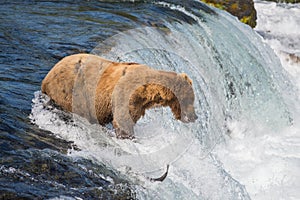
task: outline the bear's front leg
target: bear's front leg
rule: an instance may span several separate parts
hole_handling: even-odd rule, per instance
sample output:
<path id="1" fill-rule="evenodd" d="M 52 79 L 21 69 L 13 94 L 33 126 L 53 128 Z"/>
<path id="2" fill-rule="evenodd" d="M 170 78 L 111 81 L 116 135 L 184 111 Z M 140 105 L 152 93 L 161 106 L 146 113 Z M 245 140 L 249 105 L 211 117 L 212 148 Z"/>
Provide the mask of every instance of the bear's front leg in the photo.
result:
<path id="1" fill-rule="evenodd" d="M 135 136 L 131 134 L 126 133 L 125 131 L 120 129 L 121 128 L 117 128 L 116 131 L 116 135 L 118 139 L 132 139 L 130 140 L 135 139 Z"/>
<path id="2" fill-rule="evenodd" d="M 113 120 L 113 125 L 115 129 L 116 135 L 117 138 L 122 139 L 132 139 L 136 138 L 134 136 L 133 125 L 130 125 L 130 123 L 125 124 L 121 124 L 119 123 L 115 120 Z"/>

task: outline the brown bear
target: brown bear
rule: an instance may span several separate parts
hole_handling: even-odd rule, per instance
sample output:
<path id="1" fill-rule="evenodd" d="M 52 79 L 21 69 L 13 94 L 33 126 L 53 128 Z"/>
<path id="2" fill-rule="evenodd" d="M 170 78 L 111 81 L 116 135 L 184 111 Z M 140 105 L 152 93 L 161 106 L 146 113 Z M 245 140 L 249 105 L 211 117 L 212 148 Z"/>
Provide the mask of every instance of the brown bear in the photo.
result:
<path id="1" fill-rule="evenodd" d="M 99 122 L 102 125 L 112 122 L 118 138 L 133 138 L 133 128 L 135 123 L 145 114 L 145 110 L 157 106 L 169 106 L 175 118 L 184 122 L 194 122 L 197 118 L 194 108 L 194 94 L 191 79 L 185 74 L 181 74 L 153 69 L 147 66 L 135 63 L 120 63 L 107 60 L 95 55 L 87 54 L 76 54 L 64 58 L 53 67 L 44 79 L 42 83 L 42 92 L 46 94 L 58 105 L 67 111 L 73 112 L 86 118 L 93 123 Z"/>

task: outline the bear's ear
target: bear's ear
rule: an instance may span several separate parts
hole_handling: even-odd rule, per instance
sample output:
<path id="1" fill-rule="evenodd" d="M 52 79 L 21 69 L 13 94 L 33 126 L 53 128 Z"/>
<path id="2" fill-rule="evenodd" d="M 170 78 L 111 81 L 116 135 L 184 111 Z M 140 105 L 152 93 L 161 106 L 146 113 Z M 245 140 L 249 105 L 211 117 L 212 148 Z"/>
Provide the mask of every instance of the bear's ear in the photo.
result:
<path id="1" fill-rule="evenodd" d="M 183 78 L 183 79 L 187 81 L 191 86 L 192 84 L 192 80 L 187 76 L 188 75 L 184 73 L 181 73 L 177 75 Z"/>

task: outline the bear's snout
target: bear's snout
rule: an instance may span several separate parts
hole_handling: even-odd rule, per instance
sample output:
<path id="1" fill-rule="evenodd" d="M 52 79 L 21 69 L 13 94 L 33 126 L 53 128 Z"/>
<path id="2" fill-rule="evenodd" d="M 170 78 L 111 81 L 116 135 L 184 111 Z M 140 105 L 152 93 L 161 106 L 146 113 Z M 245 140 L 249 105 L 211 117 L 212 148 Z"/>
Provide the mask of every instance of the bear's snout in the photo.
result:
<path id="1" fill-rule="evenodd" d="M 198 118 L 198 116 L 194 113 L 192 117 L 191 116 L 189 120 L 191 121 L 189 122 L 195 122 Z"/>
<path id="2" fill-rule="evenodd" d="M 194 113 L 190 113 L 192 114 L 185 114 L 182 116 L 181 121 L 185 122 L 183 123 L 195 122 L 198 118 L 198 116 Z"/>

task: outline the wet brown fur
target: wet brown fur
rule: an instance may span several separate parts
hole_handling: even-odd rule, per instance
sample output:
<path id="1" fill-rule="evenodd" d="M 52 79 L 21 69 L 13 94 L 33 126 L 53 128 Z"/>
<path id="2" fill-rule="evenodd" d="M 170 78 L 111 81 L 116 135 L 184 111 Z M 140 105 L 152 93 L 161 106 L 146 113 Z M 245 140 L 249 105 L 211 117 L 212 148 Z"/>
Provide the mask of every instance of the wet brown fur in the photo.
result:
<path id="1" fill-rule="evenodd" d="M 146 66 L 135 63 L 118 63 L 107 60 L 95 55 L 87 54 L 77 54 L 66 57 L 56 64 L 47 75 L 42 82 L 41 88 L 43 93 L 47 94 L 53 101 L 67 111 L 74 112 L 87 118 L 91 121 L 97 121 L 102 125 L 114 121 L 115 128 L 119 128 L 119 122 L 123 119 L 120 115 L 119 121 L 114 120 L 115 116 L 115 112 L 112 108 L 112 95 L 117 84 L 122 84 L 117 87 L 126 95 L 127 90 L 132 89 L 130 86 L 143 81 L 139 79 L 140 75 L 146 76 L 149 74 L 153 76 L 153 81 L 137 88 L 130 96 L 129 105 L 119 104 L 125 106 L 131 117 L 134 123 L 145 114 L 145 110 L 155 106 L 170 106 L 175 118 L 181 119 L 181 111 L 180 105 L 176 96 L 169 88 L 155 82 L 163 77 L 168 77 L 170 84 L 180 85 L 189 88 L 178 88 L 180 99 L 187 98 L 192 98 L 192 104 L 194 96 L 192 88 L 192 83 L 186 74 L 177 74 L 173 72 L 160 71 L 152 69 Z M 192 105 L 192 110 L 185 112 L 194 112 Z M 119 93 L 113 95 L 122 95 Z M 127 86 L 122 89 L 123 85 Z"/>
<path id="2" fill-rule="evenodd" d="M 131 96 L 129 103 L 129 111 L 134 122 L 137 122 L 139 118 L 145 114 L 145 110 L 150 109 L 148 108 L 163 106 L 163 107 L 168 106 L 170 107 L 175 118 L 179 120 L 181 116 L 180 105 L 177 98 L 173 92 L 168 88 L 164 86 L 157 84 L 152 84 L 144 85 L 135 90 L 135 91 Z"/>

